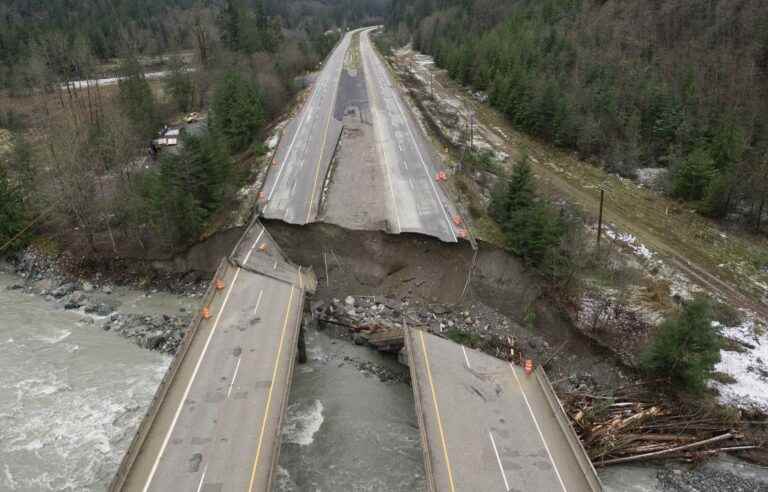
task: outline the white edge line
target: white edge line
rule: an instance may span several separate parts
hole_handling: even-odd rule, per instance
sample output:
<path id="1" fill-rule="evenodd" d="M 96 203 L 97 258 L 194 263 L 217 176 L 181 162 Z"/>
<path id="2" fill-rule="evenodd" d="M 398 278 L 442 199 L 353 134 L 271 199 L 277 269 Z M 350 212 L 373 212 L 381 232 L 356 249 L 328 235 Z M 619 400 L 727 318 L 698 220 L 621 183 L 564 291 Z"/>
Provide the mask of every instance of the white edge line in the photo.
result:
<path id="1" fill-rule="evenodd" d="M 506 491 L 509 492 L 510 488 L 506 476 L 500 457 L 498 450 L 496 446 L 495 441 L 490 430 L 489 429 L 488 434 L 495 454 L 501 473 L 505 486 Z"/>
<path id="2" fill-rule="evenodd" d="M 253 313 L 256 314 L 258 310 L 262 299 L 263 293 L 263 289 L 261 289 L 258 296 L 255 308 L 254 307 Z"/>
<path id="3" fill-rule="evenodd" d="M 203 484 L 207 471 L 207 463 L 203 471 L 199 484 L 197 488 L 197 492 L 199 492 L 202 490 Z"/>
<path id="4" fill-rule="evenodd" d="M 467 368 L 471 369 L 471 367 L 466 350 L 464 346 L 463 345 L 461 346 L 465 360 L 467 367 Z"/>
<path id="5" fill-rule="evenodd" d="M 262 236 L 264 232 L 265 229 L 262 225 L 262 228 L 260 232 L 249 250 L 243 262 L 245 264 L 247 264 L 250 257 L 255 247 L 258 243 Z"/>
<path id="6" fill-rule="evenodd" d="M 271 200 L 273 194 L 276 189 L 285 166 L 286 161 L 287 161 L 297 137 L 306 119 L 308 112 L 304 111 L 296 131 L 293 136 L 279 170 L 272 188 L 267 198 L 267 201 Z M 306 105 L 305 108 L 311 108 L 317 94 L 322 81 L 319 79 L 325 74 L 321 72 L 321 74 L 316 82 L 313 93 Z M 341 47 L 342 43 L 340 43 L 331 55 L 323 69 L 325 73 L 325 68 L 332 65 L 331 61 L 339 47 Z"/>
<path id="7" fill-rule="evenodd" d="M 453 226 L 449 217 L 446 211 L 445 206 L 440 198 L 432 178 L 429 173 L 420 148 L 419 147 L 404 111 L 401 106 L 398 99 L 398 95 L 394 89 L 391 90 L 394 94 L 393 98 L 402 116 L 405 121 L 405 125 L 410 135 L 425 172 L 430 183 L 436 198 L 442 210 L 449 229 L 454 240 L 454 241 L 459 242 L 453 229 Z M 389 77 L 389 76 L 386 72 L 384 76 Z"/>
<path id="8" fill-rule="evenodd" d="M 531 407 L 527 398 L 526 394 L 518 377 L 514 366 L 509 362 L 510 369 L 512 370 L 513 375 L 517 382 L 526 405 L 541 439 L 559 482 L 564 492 L 568 492 L 557 467 L 554 461 L 553 457 L 544 437 L 540 427 Z"/>
<path id="9" fill-rule="evenodd" d="M 173 419 L 164 439 L 146 482 L 143 488 L 143 492 L 148 491 L 155 474 L 161 458 L 166 448 L 189 393 L 197 373 L 204 358 L 211 340 L 215 332 L 228 300 L 241 270 L 239 267 L 238 267 L 221 306 L 199 358 L 198 359 L 190 379 L 178 406 Z"/>
<path id="10" fill-rule="evenodd" d="M 238 373 L 242 357 L 238 357 L 238 358 L 229 387 L 227 393 L 227 398 L 229 398 Z"/>

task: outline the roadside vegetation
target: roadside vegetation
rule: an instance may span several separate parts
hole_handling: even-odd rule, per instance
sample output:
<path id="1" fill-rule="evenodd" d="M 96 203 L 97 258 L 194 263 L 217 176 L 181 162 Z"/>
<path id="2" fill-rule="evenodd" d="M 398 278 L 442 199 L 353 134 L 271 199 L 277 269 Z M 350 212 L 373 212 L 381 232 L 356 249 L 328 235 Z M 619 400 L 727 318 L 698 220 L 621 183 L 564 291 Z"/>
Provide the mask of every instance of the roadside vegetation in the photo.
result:
<path id="1" fill-rule="evenodd" d="M 666 6 L 665 14 L 687 20 L 674 26 L 686 32 L 682 39 L 643 39 L 652 58 L 636 59 L 627 45 L 614 46 L 627 33 L 620 28 L 635 5 L 617 8 L 614 2 L 569 1 L 491 3 L 478 1 L 446 2 L 437 7 L 418 0 L 395 2 L 385 34 L 376 38 L 378 47 L 392 60 L 425 123 L 457 164 L 452 182 L 472 220 L 475 233 L 517 255 L 547 279 L 546 295 L 555 297 L 576 328 L 639 374 L 674 384 L 648 389 L 668 404 L 717 405 L 718 401 L 744 409 L 764 408 L 764 399 L 752 390 L 737 402 L 727 384 L 743 395 L 747 376 L 735 369 L 733 353 L 753 361 L 752 348 L 744 348 L 740 336 L 762 337 L 766 268 L 763 199 L 761 137 L 754 124 L 764 117 L 749 110 L 733 118 L 713 95 L 727 93 L 735 108 L 753 104 L 752 96 L 733 93 L 732 79 L 703 80 L 696 72 L 695 109 L 677 107 L 672 140 L 663 145 L 654 138 L 664 119 L 643 104 L 657 104 L 638 91 L 638 76 L 626 81 L 622 70 L 635 63 L 672 93 L 679 89 L 677 75 L 667 64 L 681 57 L 682 45 L 697 37 L 728 38 L 734 33 L 690 32 L 688 21 L 696 25 L 718 22 L 710 16 L 687 18 L 679 4 Z M 553 135 L 547 97 L 566 102 L 560 115 L 586 129 L 598 120 L 592 147 Z M 581 85 L 588 66 L 604 64 L 621 72 L 598 87 Z M 624 103 L 634 104 L 641 121 L 634 133 L 627 130 Z M 739 23 L 746 20 L 722 2 L 710 2 L 697 13 L 713 8 Z M 602 41 L 607 53 L 591 45 L 577 33 L 611 31 Z M 602 243 L 596 244 L 595 237 L 601 187 L 605 192 Z M 667 18 L 646 5 L 640 18 L 649 24 Z M 521 83 L 505 93 L 492 83 L 510 77 Z M 648 170 L 662 170 L 657 186 L 642 180 Z M 569 46 L 571 61 L 555 57 L 560 42 Z M 614 50 L 625 50 L 626 63 L 613 63 Z M 434 62 L 406 47 L 410 41 L 417 50 L 433 55 Z M 717 56 L 736 59 L 733 50 L 717 50 Z M 694 143 L 680 138 L 695 125 Z M 470 115 L 474 116 L 474 150 L 470 145 Z M 516 185 L 528 173 L 534 186 Z M 596 403 L 582 394 L 583 408 Z M 468 64 L 459 71 L 451 63 Z M 695 50 L 695 60 L 707 54 Z M 613 100 L 610 110 L 600 104 Z"/>
<path id="2" fill-rule="evenodd" d="M 514 167 L 510 178 L 501 182 L 492 197 L 490 211 L 495 220 L 500 224 L 505 236 L 507 249 L 552 278 L 559 277 L 567 268 L 572 259 L 564 249 L 563 241 L 568 225 L 563 215 L 553 208 L 549 202 L 536 194 L 531 167 L 527 156 L 523 156 Z"/>
<path id="3" fill-rule="evenodd" d="M 681 390 L 694 393 L 699 393 L 706 389 L 706 383 L 712 376 L 715 364 L 720 361 L 721 338 L 716 327 L 713 323 L 711 307 L 709 301 L 703 298 L 697 298 L 683 306 L 680 313 L 662 323 L 654 340 L 641 356 L 641 367 L 652 375 L 668 378 Z"/>
<path id="4" fill-rule="evenodd" d="M 372 22 L 384 13 L 384 3 L 377 0 L 355 2 L 336 0 L 306 9 L 299 1 L 228 0 L 213 5 L 174 0 L 154 2 L 66 2 L 55 0 L 40 5 L 15 0 L 0 6 L 0 189 L 0 214 L 4 218 L 0 238 L 9 238 L 35 220 L 35 231 L 81 255 L 109 256 L 166 256 L 214 231 L 241 188 L 255 176 L 266 148 L 261 144 L 272 121 L 286 112 L 304 85 L 303 75 L 315 69 L 335 46 L 346 24 Z M 193 110 L 204 116 L 195 130 L 181 136 L 179 147 L 154 155 L 149 145 L 164 125 L 178 125 Z M 121 77 L 117 84 L 101 85 L 94 81 L 102 77 Z M 161 70 L 167 72 L 159 81 L 146 73 Z"/>
<path id="5" fill-rule="evenodd" d="M 505 114 L 517 127 L 562 147 L 576 150 L 582 158 L 594 160 L 608 170 L 632 178 L 641 167 L 664 167 L 671 172 L 665 191 L 671 196 L 691 203 L 700 213 L 763 233 L 768 199 L 768 120 L 765 94 L 766 58 L 762 1 L 753 0 L 736 4 L 725 0 L 657 3 L 646 1 L 628 3 L 611 0 L 555 0 L 490 3 L 482 0 L 442 2 L 436 9 L 425 0 L 394 0 L 389 21 L 394 37 L 404 44 L 412 34 L 414 49 L 433 55 L 437 64 L 447 70 L 452 79 L 488 94 L 490 104 Z"/>

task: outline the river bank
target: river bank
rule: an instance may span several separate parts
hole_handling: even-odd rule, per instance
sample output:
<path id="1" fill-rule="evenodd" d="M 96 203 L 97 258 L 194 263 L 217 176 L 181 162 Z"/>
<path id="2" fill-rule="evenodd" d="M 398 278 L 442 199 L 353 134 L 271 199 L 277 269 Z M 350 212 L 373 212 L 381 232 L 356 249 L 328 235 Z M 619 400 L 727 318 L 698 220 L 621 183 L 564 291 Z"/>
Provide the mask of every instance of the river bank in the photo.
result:
<path id="1" fill-rule="evenodd" d="M 38 253 L 33 246 L 0 263 L 0 271 L 16 277 L 4 289 L 39 296 L 54 309 L 61 309 L 81 316 L 81 322 L 106 332 L 113 332 L 131 340 L 141 347 L 172 354 L 180 343 L 206 286 L 206 282 L 196 275 L 160 276 L 114 274 L 98 272 L 76 272 L 59 259 Z M 171 313 L 164 307 L 170 302 L 179 303 L 178 308 Z"/>
<path id="2" fill-rule="evenodd" d="M 66 310 L 32 293 L 7 288 L 20 282 L 20 278 L 7 272 L 0 272 L 0 308 L 4 316 L 0 333 L 0 490 L 25 491 L 53 490 L 58 491 L 85 491 L 106 489 L 170 361 L 169 355 L 146 350 L 94 327 L 85 313 Z M 121 301 L 121 309 L 142 311 L 154 314 L 176 312 L 186 300 L 171 297 L 145 298 L 137 291 L 111 294 Z"/>
<path id="3" fill-rule="evenodd" d="M 10 286 L 22 284 L 28 279 L 9 273 L 0 274 L 0 305 L 7 321 L 0 333 L 0 447 L 0 489 L 19 491 L 36 490 L 103 490 L 110 480 L 170 360 L 169 356 L 140 348 L 92 325 L 90 315 L 78 310 L 65 310 L 60 303 L 23 289 L 7 290 Z M 357 346 L 345 330 L 335 334 L 332 327 L 324 332 L 307 331 L 309 363 L 297 367 L 284 428 L 278 484 L 274 490 L 346 490 L 358 486 L 365 490 L 423 490 L 423 476 L 419 438 L 407 373 L 393 356 L 382 355 L 364 346 Z M 613 492 L 766 490 L 768 471 L 730 458 L 717 458 L 693 469 L 679 463 L 617 466 L 599 470 L 606 490 Z M 121 314 L 163 315 L 191 309 L 196 298 L 115 286 L 111 295 Z"/>

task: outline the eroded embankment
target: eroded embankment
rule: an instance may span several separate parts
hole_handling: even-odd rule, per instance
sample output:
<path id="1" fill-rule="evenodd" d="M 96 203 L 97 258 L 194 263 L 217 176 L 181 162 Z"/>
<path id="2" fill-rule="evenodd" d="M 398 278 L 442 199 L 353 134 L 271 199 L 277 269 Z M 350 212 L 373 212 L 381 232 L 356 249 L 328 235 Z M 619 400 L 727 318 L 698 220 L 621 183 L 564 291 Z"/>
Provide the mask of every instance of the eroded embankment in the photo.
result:
<path id="1" fill-rule="evenodd" d="M 299 227 L 279 221 L 264 221 L 265 225 L 291 261 L 314 269 L 318 277 L 318 290 L 316 297 L 320 299 L 343 298 L 348 295 L 363 296 L 386 296 L 399 299 L 446 305 L 455 313 L 479 311 L 491 308 L 509 320 L 504 326 L 504 334 L 517 338 L 526 351 L 540 361 L 548 359 L 561 347 L 559 354 L 550 365 L 551 376 L 556 380 L 573 375 L 582 375 L 601 384 L 615 384 L 621 376 L 613 359 L 577 332 L 564 314 L 546 298 L 543 284 L 526 270 L 519 260 L 496 247 L 480 242 L 477 252 L 466 242 L 452 244 L 419 234 L 390 235 L 382 232 L 348 230 L 331 224 L 317 223 Z M 475 324 L 475 331 L 482 335 L 486 329 Z M 492 326 L 487 329 L 499 335 L 498 327 Z"/>
<path id="2" fill-rule="evenodd" d="M 458 330 L 470 330 L 472 336 L 490 334 L 515 337 L 519 348 L 539 362 L 551 359 L 547 368 L 553 380 L 569 380 L 575 387 L 584 382 L 612 386 L 623 379 L 620 368 L 610 354 L 596 347 L 575 329 L 566 314 L 547 298 L 545 285 L 515 258 L 496 246 L 480 242 L 476 251 L 466 242 L 446 243 L 431 237 L 413 233 L 394 235 L 379 231 L 352 230 L 326 223 L 315 223 L 303 226 L 293 225 L 277 220 L 262 220 L 291 262 L 315 269 L 320 287 L 314 298 L 322 300 L 352 296 L 384 296 L 424 304 L 439 304 L 441 309 L 447 306 Z M 210 276 L 220 258 L 229 255 L 242 232 L 242 228 L 234 228 L 218 233 L 171 258 L 148 260 L 157 274 Z M 477 318 L 490 311 L 482 325 Z M 474 318 L 471 323 L 464 323 L 465 318 Z"/>

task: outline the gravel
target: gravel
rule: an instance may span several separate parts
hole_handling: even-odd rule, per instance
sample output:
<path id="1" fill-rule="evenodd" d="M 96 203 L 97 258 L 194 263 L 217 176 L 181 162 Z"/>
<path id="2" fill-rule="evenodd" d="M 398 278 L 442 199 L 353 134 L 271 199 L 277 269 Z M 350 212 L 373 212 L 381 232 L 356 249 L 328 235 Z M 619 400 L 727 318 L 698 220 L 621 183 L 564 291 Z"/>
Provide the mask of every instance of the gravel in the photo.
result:
<path id="1" fill-rule="evenodd" d="M 768 492 L 768 483 L 747 478 L 725 471 L 711 469 L 706 467 L 702 467 L 689 471 L 675 469 L 663 469 L 658 472 L 658 479 L 664 491 L 674 492 Z"/>

